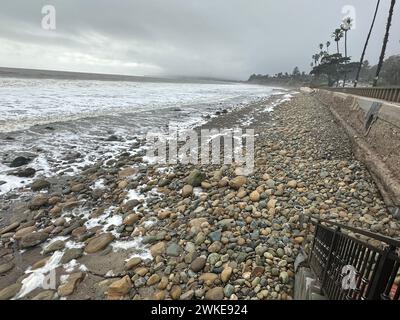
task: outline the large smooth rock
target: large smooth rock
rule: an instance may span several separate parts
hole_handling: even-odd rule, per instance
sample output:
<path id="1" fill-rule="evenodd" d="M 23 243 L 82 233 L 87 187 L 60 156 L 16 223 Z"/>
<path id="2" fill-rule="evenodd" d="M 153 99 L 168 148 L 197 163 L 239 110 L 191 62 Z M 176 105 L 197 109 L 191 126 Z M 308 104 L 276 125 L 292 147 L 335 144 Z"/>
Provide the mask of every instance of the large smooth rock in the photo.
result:
<path id="1" fill-rule="evenodd" d="M 32 160 L 26 157 L 20 156 L 18 157 L 17 157 L 11 162 L 10 167 L 15 168 L 15 167 L 19 167 L 27 164 L 31 162 Z"/>
<path id="2" fill-rule="evenodd" d="M 22 286 L 20 283 L 15 283 L 1 290 L 0 291 L 0 300 L 8 300 L 12 298 L 18 293 Z"/>
<path id="3" fill-rule="evenodd" d="M 129 276 L 126 276 L 114 282 L 108 287 L 107 294 L 107 298 L 112 300 L 124 298 L 123 297 L 128 294 L 132 287 L 132 283 L 131 280 Z"/>
<path id="4" fill-rule="evenodd" d="M 113 241 L 115 237 L 110 233 L 104 233 L 95 237 L 90 240 L 89 241 L 85 248 L 85 252 L 88 253 L 94 253 L 100 251 L 106 247 L 109 243 Z"/>
<path id="5" fill-rule="evenodd" d="M 28 234 L 21 238 L 20 243 L 21 248 L 27 248 L 35 246 L 43 242 L 47 239 L 49 235 L 47 233 L 43 232 L 36 232 Z"/>
<path id="6" fill-rule="evenodd" d="M 71 295 L 75 290 L 77 285 L 84 279 L 85 275 L 84 273 L 80 272 L 72 274 L 68 277 L 68 278 L 66 283 L 63 284 L 58 287 L 58 296 L 63 297 Z"/>

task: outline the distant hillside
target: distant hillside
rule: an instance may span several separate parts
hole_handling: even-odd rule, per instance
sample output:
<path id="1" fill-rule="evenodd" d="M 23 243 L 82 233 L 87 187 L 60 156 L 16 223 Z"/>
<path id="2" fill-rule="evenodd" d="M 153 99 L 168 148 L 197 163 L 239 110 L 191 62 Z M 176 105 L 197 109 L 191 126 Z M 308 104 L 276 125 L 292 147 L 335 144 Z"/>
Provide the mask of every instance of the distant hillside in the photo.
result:
<path id="1" fill-rule="evenodd" d="M 14 68 L 0 67 L 0 77 L 32 78 L 39 79 L 59 79 L 82 80 L 120 81 L 145 82 L 160 82 L 183 83 L 219 83 L 230 82 L 227 80 L 223 80 L 215 79 L 182 77 L 166 78 L 157 77 L 135 76 L 124 75 L 92 73 L 72 72 L 65 71 L 45 70 L 32 69 Z"/>

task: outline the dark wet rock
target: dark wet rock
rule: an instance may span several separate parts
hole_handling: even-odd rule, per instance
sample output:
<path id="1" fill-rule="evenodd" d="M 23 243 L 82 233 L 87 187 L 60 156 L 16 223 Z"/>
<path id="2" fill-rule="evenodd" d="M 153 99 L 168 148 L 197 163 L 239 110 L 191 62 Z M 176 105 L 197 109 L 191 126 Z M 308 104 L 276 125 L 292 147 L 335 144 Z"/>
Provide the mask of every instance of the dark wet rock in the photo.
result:
<path id="1" fill-rule="evenodd" d="M 32 168 L 25 168 L 27 169 L 20 170 L 12 173 L 12 175 L 14 175 L 18 177 L 28 178 L 32 177 L 36 174 L 36 170 Z"/>
<path id="2" fill-rule="evenodd" d="M 105 140 L 111 142 L 121 141 L 121 138 L 115 135 L 111 135 Z"/>
<path id="3" fill-rule="evenodd" d="M 32 159 L 22 156 L 18 156 L 20 157 L 16 157 L 10 164 L 10 167 L 14 168 L 26 165 L 32 161 Z"/>
<path id="4" fill-rule="evenodd" d="M 192 171 L 187 178 L 187 184 L 192 186 L 195 187 L 199 187 L 201 184 L 205 179 L 205 174 L 203 173 L 199 170 L 196 169 Z"/>

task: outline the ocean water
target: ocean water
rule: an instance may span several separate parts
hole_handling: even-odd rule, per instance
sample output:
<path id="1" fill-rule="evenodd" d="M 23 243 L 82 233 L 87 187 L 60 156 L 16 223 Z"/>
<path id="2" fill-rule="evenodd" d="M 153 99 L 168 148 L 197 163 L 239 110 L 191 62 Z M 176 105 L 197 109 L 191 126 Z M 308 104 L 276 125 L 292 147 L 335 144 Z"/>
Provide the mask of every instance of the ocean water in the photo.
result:
<path id="1" fill-rule="evenodd" d="M 0 195 L 29 183 L 36 177 L 60 174 L 75 174 L 87 165 L 95 162 L 100 159 L 112 158 L 120 152 L 127 151 L 132 152 L 132 145 L 150 130 L 164 130 L 170 125 L 177 125 L 183 128 L 190 128 L 206 121 L 206 116 L 215 116 L 215 112 L 240 107 L 266 98 L 275 93 L 281 93 L 285 90 L 262 86 L 233 83 L 229 84 L 183 83 L 162 83 L 111 81 L 68 80 L 0 78 Z M 20 155 L 27 155 L 34 159 L 26 166 L 37 170 L 34 178 L 20 178 L 13 175 L 15 168 L 9 168 L 10 161 Z M 118 141 L 107 141 L 111 135 L 117 136 Z"/>

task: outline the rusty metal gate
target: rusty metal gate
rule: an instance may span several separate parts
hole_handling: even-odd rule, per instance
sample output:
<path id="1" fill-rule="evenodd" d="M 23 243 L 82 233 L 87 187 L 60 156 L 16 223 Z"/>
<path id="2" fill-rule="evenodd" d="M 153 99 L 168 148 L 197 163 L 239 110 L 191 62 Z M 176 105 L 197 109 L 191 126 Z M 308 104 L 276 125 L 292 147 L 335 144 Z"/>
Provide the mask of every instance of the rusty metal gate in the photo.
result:
<path id="1" fill-rule="evenodd" d="M 400 290 L 395 281 L 399 274 L 400 260 L 398 252 L 400 241 L 366 231 L 321 219 L 311 218 L 315 228 L 314 239 L 309 259 L 310 266 L 320 282 L 322 293 L 331 300 L 399 300 Z M 358 239 L 359 235 L 373 239 L 377 242 L 372 245 L 365 241 Z M 351 285 L 346 284 L 346 280 L 351 280 Z"/>

